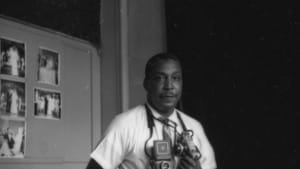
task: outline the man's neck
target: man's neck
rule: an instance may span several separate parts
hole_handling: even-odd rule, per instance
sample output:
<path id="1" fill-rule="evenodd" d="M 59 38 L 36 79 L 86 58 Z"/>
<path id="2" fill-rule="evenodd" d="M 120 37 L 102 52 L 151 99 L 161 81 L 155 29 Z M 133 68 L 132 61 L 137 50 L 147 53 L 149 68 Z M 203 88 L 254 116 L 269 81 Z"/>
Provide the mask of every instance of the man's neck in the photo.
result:
<path id="1" fill-rule="evenodd" d="M 171 109 L 163 110 L 161 110 L 157 108 L 152 104 L 148 101 L 149 102 L 147 102 L 149 106 L 150 104 L 150 107 L 156 111 L 156 112 L 162 116 L 162 117 L 167 118 L 172 115 L 173 111 L 174 113 L 175 108 Z"/>
<path id="2" fill-rule="evenodd" d="M 159 112 L 164 118 L 168 118 L 171 114 L 172 116 L 172 114 L 174 111 L 174 109 L 170 110 L 168 110 L 163 112 Z"/>

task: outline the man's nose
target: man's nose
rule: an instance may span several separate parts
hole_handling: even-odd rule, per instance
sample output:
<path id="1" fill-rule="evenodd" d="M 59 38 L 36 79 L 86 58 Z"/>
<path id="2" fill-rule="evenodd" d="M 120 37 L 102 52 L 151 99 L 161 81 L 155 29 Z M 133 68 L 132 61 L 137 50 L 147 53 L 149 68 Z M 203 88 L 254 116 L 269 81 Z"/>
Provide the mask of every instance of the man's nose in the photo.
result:
<path id="1" fill-rule="evenodd" d="M 173 89 L 174 87 L 174 85 L 172 79 L 168 78 L 165 80 L 164 87 L 166 89 Z"/>

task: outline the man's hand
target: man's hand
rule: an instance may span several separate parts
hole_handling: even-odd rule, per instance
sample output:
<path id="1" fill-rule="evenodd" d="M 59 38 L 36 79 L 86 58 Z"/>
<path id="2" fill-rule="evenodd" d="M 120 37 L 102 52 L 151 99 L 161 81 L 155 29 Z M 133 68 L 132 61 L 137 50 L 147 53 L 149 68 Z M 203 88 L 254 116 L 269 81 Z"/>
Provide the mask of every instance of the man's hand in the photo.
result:
<path id="1" fill-rule="evenodd" d="M 193 159 L 191 154 L 190 153 L 185 151 L 184 153 L 183 151 L 183 153 L 180 160 L 179 161 L 177 168 L 178 169 L 201 169 L 200 163 L 199 160 L 195 160 Z"/>

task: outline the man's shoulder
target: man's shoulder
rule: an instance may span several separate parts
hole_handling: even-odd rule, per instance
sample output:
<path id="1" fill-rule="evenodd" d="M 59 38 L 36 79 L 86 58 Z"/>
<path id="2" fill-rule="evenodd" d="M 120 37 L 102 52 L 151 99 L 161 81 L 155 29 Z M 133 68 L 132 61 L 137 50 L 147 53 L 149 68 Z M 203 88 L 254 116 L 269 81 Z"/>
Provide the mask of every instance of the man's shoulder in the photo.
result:
<path id="1" fill-rule="evenodd" d="M 197 123 L 199 121 L 197 120 L 196 119 L 185 112 L 181 111 L 182 110 L 177 110 L 177 111 L 184 120 L 189 120 L 189 121 Z"/>
<path id="2" fill-rule="evenodd" d="M 128 118 L 132 117 L 139 116 L 143 115 L 145 111 L 145 109 L 144 105 L 138 105 L 136 106 L 131 108 L 119 114 L 118 116 L 124 118 Z"/>
<path id="3" fill-rule="evenodd" d="M 119 114 L 115 117 L 114 121 L 118 123 L 130 123 L 128 122 L 132 123 L 132 122 L 141 120 L 145 118 L 146 112 L 145 114 L 145 109 L 144 105 L 138 105 L 138 106 L 131 108 L 130 109 Z"/>
<path id="4" fill-rule="evenodd" d="M 195 128 L 194 127 L 198 128 L 196 127 L 202 127 L 202 126 L 199 120 L 198 120 L 191 116 L 186 113 L 179 110 L 177 110 L 185 124 L 186 124 L 188 128 L 188 126 Z"/>

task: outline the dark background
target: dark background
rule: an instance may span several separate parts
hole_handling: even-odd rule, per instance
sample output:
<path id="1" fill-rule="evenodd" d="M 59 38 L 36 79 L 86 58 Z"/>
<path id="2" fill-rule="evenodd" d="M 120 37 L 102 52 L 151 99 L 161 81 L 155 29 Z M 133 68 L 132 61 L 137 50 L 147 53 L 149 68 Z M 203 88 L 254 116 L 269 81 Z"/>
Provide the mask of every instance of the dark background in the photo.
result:
<path id="1" fill-rule="evenodd" d="M 44 27 L 52 29 L 76 37 L 89 41 L 95 45 L 99 45 L 100 37 L 100 0 L 1 0 L 0 5 L 0 14 L 11 17 L 31 23 Z"/>
<path id="2" fill-rule="evenodd" d="M 190 114 L 201 121 L 214 148 L 219 169 L 299 169 L 299 125 L 300 81 L 298 76 L 300 51 L 300 7 L 296 1 L 230 0 L 165 0 L 166 4 L 168 50 L 178 55 L 182 61 L 184 69 L 184 89 L 182 101 L 183 109 Z M 100 38 L 100 0 L 33 0 L 29 1 L 13 0 L 1 1 L 0 14 L 8 16 L 32 23 L 87 40 L 99 46 Z"/>
<path id="3" fill-rule="evenodd" d="M 217 1 L 213 0 L 166 0 L 168 50 L 178 55 L 183 62 L 184 72 L 184 86 L 182 104 L 184 110 L 201 121 L 214 148 L 219 169 L 293 169 L 300 168 L 299 145 L 299 109 L 300 94 L 299 90 L 300 82 L 299 78 L 300 36 L 300 9 L 296 2 L 284 1 L 279 2 L 275 1 L 249 0 L 250 1 L 234 0 Z"/>

